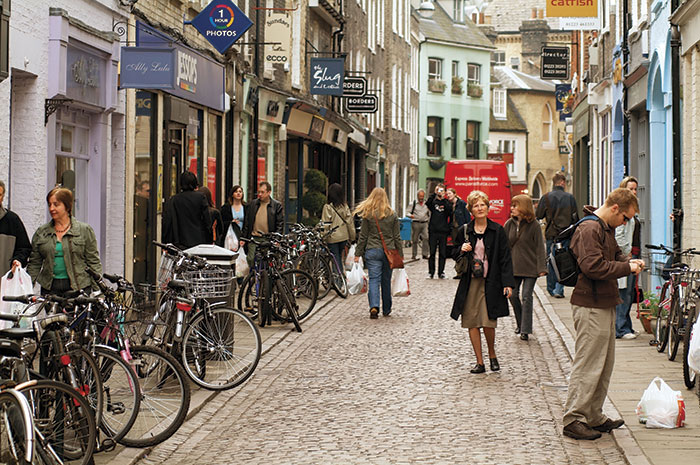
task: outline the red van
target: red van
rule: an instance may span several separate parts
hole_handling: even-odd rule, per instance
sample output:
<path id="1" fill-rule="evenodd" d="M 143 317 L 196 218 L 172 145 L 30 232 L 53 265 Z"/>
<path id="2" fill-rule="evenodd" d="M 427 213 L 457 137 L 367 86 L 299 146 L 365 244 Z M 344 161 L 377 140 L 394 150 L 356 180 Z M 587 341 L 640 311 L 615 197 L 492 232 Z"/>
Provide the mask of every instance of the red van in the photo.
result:
<path id="1" fill-rule="evenodd" d="M 511 185 L 505 161 L 483 160 L 457 160 L 447 162 L 444 179 L 446 187 L 455 189 L 459 197 L 466 201 L 470 192 L 474 190 L 480 190 L 486 193 L 490 199 L 489 218 L 503 225 L 510 216 L 511 194 Z"/>

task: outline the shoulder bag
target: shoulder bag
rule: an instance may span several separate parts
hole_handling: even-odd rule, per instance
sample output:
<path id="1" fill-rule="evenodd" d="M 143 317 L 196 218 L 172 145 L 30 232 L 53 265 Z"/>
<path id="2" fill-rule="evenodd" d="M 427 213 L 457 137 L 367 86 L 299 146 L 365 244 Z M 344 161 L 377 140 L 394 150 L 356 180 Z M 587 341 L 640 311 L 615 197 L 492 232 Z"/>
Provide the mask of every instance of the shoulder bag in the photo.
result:
<path id="1" fill-rule="evenodd" d="M 336 214 L 341 220 L 345 225 L 348 235 L 348 239 L 350 242 L 354 242 L 356 237 L 356 232 L 353 224 L 347 222 L 339 213 L 335 207 L 331 204 L 329 204 Z"/>
<path id="2" fill-rule="evenodd" d="M 387 257 L 389 264 L 391 269 L 403 268 L 404 266 L 403 258 L 397 249 L 388 249 L 385 242 L 381 229 L 378 222 L 377 218 L 375 216 L 375 222 L 382 242 L 383 248 Z"/>
<path id="3" fill-rule="evenodd" d="M 465 273 L 469 270 L 469 255 L 465 253 L 461 253 L 455 261 L 455 271 L 458 277 Z M 467 228 L 465 225 L 464 229 L 465 243 L 468 241 L 467 232 Z"/>

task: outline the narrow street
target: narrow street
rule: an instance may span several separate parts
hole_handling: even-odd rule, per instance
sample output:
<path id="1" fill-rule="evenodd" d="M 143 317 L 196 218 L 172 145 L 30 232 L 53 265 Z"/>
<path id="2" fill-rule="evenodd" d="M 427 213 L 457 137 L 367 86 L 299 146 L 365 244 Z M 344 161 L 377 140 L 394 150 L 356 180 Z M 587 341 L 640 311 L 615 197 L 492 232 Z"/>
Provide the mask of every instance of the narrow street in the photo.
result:
<path id="1" fill-rule="evenodd" d="M 413 292 L 409 298 L 396 298 L 392 316 L 369 320 L 365 295 L 335 300 L 305 321 L 303 334 L 291 332 L 264 357 L 253 378 L 242 387 L 214 397 L 168 441 L 160 445 L 137 463 L 146 464 L 198 463 L 203 464 L 401 464 L 405 463 L 536 464 L 626 464 L 609 434 L 594 442 L 569 440 L 561 435 L 561 419 L 570 362 L 556 332 L 540 308 L 536 308 L 535 335 L 526 343 L 514 335 L 514 318 L 500 319 L 496 345 L 502 371 L 476 375 L 468 373 L 474 362 L 466 331 L 448 317 L 457 284 L 448 266 L 448 280 L 427 280 L 424 260 L 407 266 Z"/>

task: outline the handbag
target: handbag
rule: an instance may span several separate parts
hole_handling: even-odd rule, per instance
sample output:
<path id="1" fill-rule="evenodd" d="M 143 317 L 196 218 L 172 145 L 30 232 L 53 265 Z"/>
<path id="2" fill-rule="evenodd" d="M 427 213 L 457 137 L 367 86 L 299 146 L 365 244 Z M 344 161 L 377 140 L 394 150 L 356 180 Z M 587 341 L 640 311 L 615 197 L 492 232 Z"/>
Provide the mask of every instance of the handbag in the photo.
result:
<path id="1" fill-rule="evenodd" d="M 377 218 L 375 216 L 375 222 L 377 226 L 384 250 L 388 260 L 391 269 L 403 268 L 404 266 L 403 258 L 400 254 L 398 249 L 388 249 L 385 242 L 381 229 L 378 222 Z"/>
<path id="2" fill-rule="evenodd" d="M 460 254 L 455 261 L 455 271 L 458 277 L 465 273 L 470 269 L 469 261 L 469 257 L 467 253 L 460 253 Z M 467 227 L 464 228 L 465 242 L 467 241 Z"/>
<path id="3" fill-rule="evenodd" d="M 348 234 L 348 238 L 350 242 L 354 242 L 356 238 L 356 232 L 353 225 L 349 224 L 338 212 L 335 207 L 331 204 L 330 204 L 332 209 L 334 210 L 336 214 L 341 220 L 345 225 Z"/>

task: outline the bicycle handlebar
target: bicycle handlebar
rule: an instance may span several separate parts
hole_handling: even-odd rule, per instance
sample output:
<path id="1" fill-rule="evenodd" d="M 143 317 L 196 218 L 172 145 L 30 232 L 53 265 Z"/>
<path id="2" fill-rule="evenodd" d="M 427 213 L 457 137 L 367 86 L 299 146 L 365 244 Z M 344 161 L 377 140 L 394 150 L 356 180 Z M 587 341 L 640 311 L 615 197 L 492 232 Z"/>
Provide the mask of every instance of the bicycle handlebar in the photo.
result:
<path id="1" fill-rule="evenodd" d="M 208 261 L 204 258 L 194 255 L 188 253 L 184 251 L 170 243 L 166 244 L 157 241 L 153 241 L 153 244 L 161 248 L 174 255 L 180 256 L 192 261 L 199 268 L 204 268 L 210 265 Z"/>
<path id="2" fill-rule="evenodd" d="M 661 251 L 667 255 L 677 255 L 681 256 L 686 255 L 700 255 L 700 251 L 697 251 L 696 248 L 690 248 L 682 250 L 675 250 L 663 244 L 656 245 L 652 244 L 645 244 L 645 248 L 652 250 L 657 250 Z"/>

